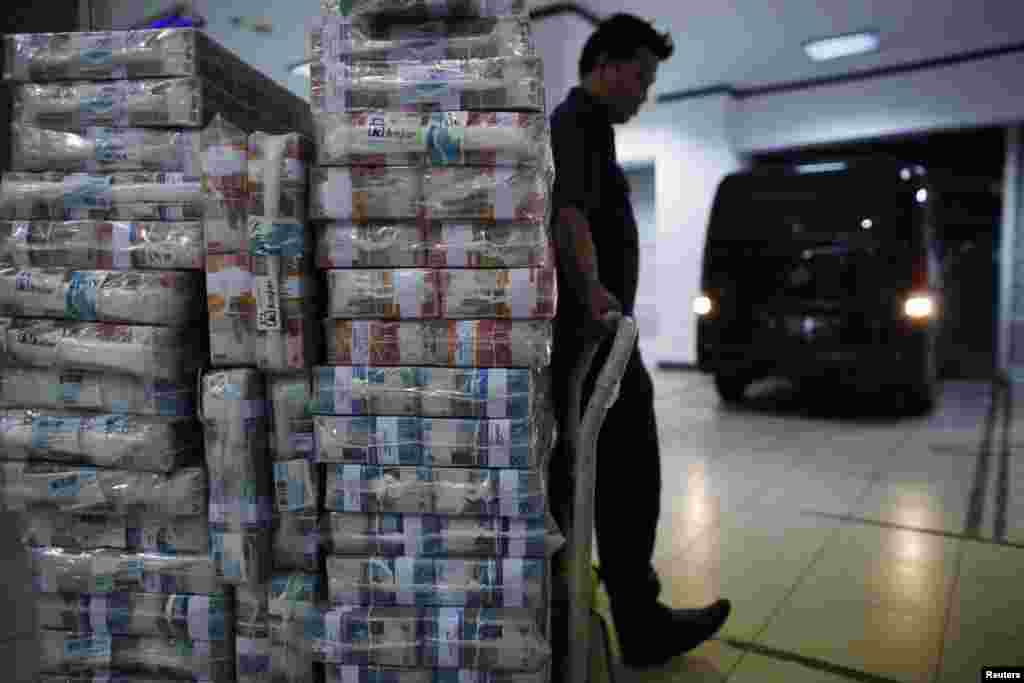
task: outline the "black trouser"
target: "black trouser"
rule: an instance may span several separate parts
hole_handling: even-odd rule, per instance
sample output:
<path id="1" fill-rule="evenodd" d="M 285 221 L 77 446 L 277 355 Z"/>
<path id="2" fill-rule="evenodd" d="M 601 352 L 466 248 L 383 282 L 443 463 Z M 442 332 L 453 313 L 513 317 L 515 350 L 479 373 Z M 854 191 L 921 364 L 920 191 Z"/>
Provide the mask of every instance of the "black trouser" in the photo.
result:
<path id="1" fill-rule="evenodd" d="M 595 522 L 602 577 L 613 604 L 616 618 L 626 617 L 626 611 L 640 611 L 653 605 L 661 589 L 651 563 L 655 543 L 660 505 L 660 459 L 652 380 L 642 361 L 638 347 L 634 348 L 621 383 L 618 399 L 608 411 L 598 440 Z M 556 408 L 560 426 L 566 426 L 568 392 L 573 370 L 581 355 L 580 345 L 556 339 L 552 367 Z M 549 488 L 553 511 L 572 499 L 571 480 L 569 476 L 568 441 L 563 434 L 551 466 Z M 597 376 L 610 350 L 610 342 L 606 342 L 595 358 L 584 388 L 581 410 L 585 408 Z"/>

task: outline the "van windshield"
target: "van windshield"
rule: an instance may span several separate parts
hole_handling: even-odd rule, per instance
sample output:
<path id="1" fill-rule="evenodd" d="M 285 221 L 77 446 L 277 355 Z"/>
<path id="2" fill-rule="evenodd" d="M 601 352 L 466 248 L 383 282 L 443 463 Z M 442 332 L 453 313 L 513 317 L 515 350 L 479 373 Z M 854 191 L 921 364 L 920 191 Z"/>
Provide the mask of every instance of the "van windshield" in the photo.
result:
<path id="1" fill-rule="evenodd" d="M 827 176 L 787 176 L 777 178 L 746 176 L 732 178 L 723 187 L 715 206 L 709 238 L 713 241 L 825 242 L 832 241 L 906 242 L 912 240 L 916 217 L 914 189 L 891 182 L 884 185 L 876 180 L 850 174 L 831 174 Z"/>

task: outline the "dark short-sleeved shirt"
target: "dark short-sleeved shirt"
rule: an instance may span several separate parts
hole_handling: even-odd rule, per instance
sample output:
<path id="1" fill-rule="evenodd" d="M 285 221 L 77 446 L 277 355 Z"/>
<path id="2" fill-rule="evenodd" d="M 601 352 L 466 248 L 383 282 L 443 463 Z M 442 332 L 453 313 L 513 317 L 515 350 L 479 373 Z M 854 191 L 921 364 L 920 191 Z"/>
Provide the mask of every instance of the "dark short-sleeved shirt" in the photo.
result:
<path id="1" fill-rule="evenodd" d="M 558 213 L 562 207 L 575 207 L 585 215 L 589 223 L 597 256 L 600 279 L 603 285 L 618 298 L 626 314 L 632 314 L 637 289 L 639 262 L 638 230 L 630 201 L 628 182 L 616 159 L 614 133 L 606 106 L 580 87 L 571 90 L 566 100 L 557 107 L 551 117 L 552 147 L 556 172 L 553 195 L 553 230 L 559 230 Z M 584 309 L 565 279 L 563 269 L 559 268 L 560 289 L 558 311 L 559 327 L 567 328 L 578 325 L 584 318 Z"/>

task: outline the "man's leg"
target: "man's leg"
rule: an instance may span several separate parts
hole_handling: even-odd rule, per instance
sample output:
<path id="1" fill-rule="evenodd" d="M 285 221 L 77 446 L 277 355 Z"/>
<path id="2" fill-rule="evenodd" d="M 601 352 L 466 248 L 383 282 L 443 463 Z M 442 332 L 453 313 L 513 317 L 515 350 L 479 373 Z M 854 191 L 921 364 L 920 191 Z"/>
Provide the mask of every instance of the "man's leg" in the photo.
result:
<path id="1" fill-rule="evenodd" d="M 595 522 L 602 577 L 617 612 L 622 613 L 621 605 L 653 607 L 661 590 L 651 562 L 655 545 L 660 505 L 661 481 L 658 437 L 654 405 L 653 383 L 641 360 L 638 350 L 634 350 L 622 379 L 618 399 L 608 411 L 598 443 L 598 462 Z"/>
<path id="2" fill-rule="evenodd" d="M 598 467 L 595 521 L 602 575 L 612 603 L 612 611 L 626 666 L 635 667 L 658 666 L 673 657 L 693 649 L 712 636 L 728 617 L 730 606 L 727 601 L 719 601 L 705 608 L 687 610 L 671 609 L 656 601 L 661 588 L 651 562 L 655 544 L 661 497 L 660 457 L 652 381 L 637 348 L 631 357 L 622 381 L 618 399 L 608 412 L 598 443 Z"/>

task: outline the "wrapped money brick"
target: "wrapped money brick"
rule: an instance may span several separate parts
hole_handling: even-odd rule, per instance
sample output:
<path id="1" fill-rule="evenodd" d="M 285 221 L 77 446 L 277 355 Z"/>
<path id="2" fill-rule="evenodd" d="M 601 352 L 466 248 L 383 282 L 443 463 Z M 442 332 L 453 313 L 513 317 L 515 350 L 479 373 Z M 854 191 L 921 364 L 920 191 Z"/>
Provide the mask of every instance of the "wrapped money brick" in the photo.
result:
<path id="1" fill-rule="evenodd" d="M 155 171 L 183 173 L 187 176 L 198 177 L 201 173 L 199 134 L 193 131 L 158 130 L 137 128 L 121 129 L 93 127 L 79 133 L 44 129 L 29 125 L 13 124 L 11 137 L 12 157 L 12 169 L 18 171 L 37 171 L 58 170 L 72 172 Z"/>
<path id="2" fill-rule="evenodd" d="M 57 413 L 23 409 L 0 410 L 0 445 L 5 451 L 5 458 L 12 460 L 45 460 L 94 465 L 107 468 L 168 473 L 196 458 L 202 450 L 197 423 L 190 419 L 153 418 L 133 415 L 100 415 L 85 413 Z"/>
<path id="3" fill-rule="evenodd" d="M 324 14 L 342 17 L 362 17 L 393 21 L 409 21 L 425 18 L 453 18 L 498 17 L 523 14 L 529 9 L 525 0 L 445 0 L 441 2 L 426 0 L 322 0 L 321 5 Z"/>
<path id="4" fill-rule="evenodd" d="M 394 557 L 400 556 L 496 558 L 543 558 L 552 556 L 565 541 L 552 520 L 493 517 L 455 517 L 435 515 L 344 513 L 330 513 L 325 519 L 325 540 L 334 554 Z"/>
<path id="5" fill-rule="evenodd" d="M 246 252 L 248 243 L 248 196 L 247 192 L 248 174 L 248 136 L 244 131 L 218 116 L 200 133 L 203 158 L 202 169 L 202 187 L 204 195 L 204 223 L 207 254 L 236 254 Z"/>
<path id="6" fill-rule="evenodd" d="M 440 296 L 437 271 L 422 269 L 410 270 L 332 270 L 327 272 L 328 302 L 328 316 L 335 318 L 429 319 L 438 317 L 440 310 Z"/>
<path id="7" fill-rule="evenodd" d="M 422 200 L 423 171 L 414 167 L 371 167 L 359 166 L 348 168 L 332 168 L 318 167 L 313 170 L 310 189 L 311 206 L 310 217 L 317 219 L 330 219 L 363 223 L 369 221 L 406 221 L 418 219 L 420 213 Z"/>
<path id="8" fill-rule="evenodd" d="M 495 468 L 521 468 L 538 467 L 544 463 L 553 445 L 553 419 L 488 420 L 381 416 L 339 417 L 316 416 L 314 420 L 318 462 L 330 463 Z"/>
<path id="9" fill-rule="evenodd" d="M 207 309 L 209 317 L 211 363 L 215 367 L 255 365 L 256 280 L 253 271 L 252 257 L 245 253 L 208 255 L 207 260 L 206 280 L 207 284 Z"/>
<path id="10" fill-rule="evenodd" d="M 60 548 L 31 548 L 30 557 L 36 591 L 40 593 L 106 594 L 119 592 L 173 594 L 224 595 L 223 586 L 218 582 L 213 560 L 207 552 L 201 555 L 163 555 L 151 553 L 127 553 L 115 550 L 98 550 L 83 552 L 70 552 Z"/>
<path id="11" fill-rule="evenodd" d="M 308 373 L 291 375 L 275 375 L 267 378 L 267 384 L 272 410 L 274 436 L 271 442 L 271 457 L 276 461 L 292 460 L 309 457 L 314 453 L 312 416 L 309 411 L 311 396 L 311 379 Z"/>
<path id="12" fill-rule="evenodd" d="M 335 605 L 364 605 L 378 607 L 450 607 L 523 608 L 542 610 L 546 608 L 545 579 L 545 559 L 439 559 L 418 557 L 372 558 L 329 557 L 327 562 L 329 600 Z"/>
<path id="13" fill-rule="evenodd" d="M 204 264 L 203 231 L 200 222 L 122 222 L 76 221 L 54 222 L 44 221 L 0 222 L 0 258 L 22 267 L 115 270 L 144 269 L 201 270 Z"/>
<path id="14" fill-rule="evenodd" d="M 323 544 L 318 516 L 315 512 L 281 513 L 277 515 L 273 541 L 273 557 L 275 570 L 293 570 L 301 572 L 313 573 L 321 571 L 321 548 Z"/>
<path id="15" fill-rule="evenodd" d="M 327 363 L 332 365 L 421 366 L 500 368 L 546 367 L 550 363 L 552 330 L 550 321 L 468 320 L 444 321 L 328 320 L 324 323 L 326 330 Z"/>
<path id="16" fill-rule="evenodd" d="M 168 417 L 183 417 L 195 415 L 195 383 L 177 384 L 160 381 L 151 381 L 129 375 L 106 372 L 89 372 L 67 369 L 32 367 L 2 367 L 0 371 L 0 405 L 5 407 L 22 406 L 29 408 L 73 410 L 87 410 L 105 413 L 124 413 Z"/>
<path id="17" fill-rule="evenodd" d="M 335 464 L 326 467 L 326 510 L 342 512 L 396 513 L 497 516 L 524 518 L 543 517 L 546 509 L 543 478 L 537 470 L 489 469 L 471 469 Z"/>
<path id="18" fill-rule="evenodd" d="M 297 133 L 273 136 L 259 131 L 248 136 L 248 174 L 249 216 L 267 221 L 303 223 L 306 217 L 306 194 L 308 186 L 308 166 L 312 152 L 310 142 Z"/>
<path id="19" fill-rule="evenodd" d="M 547 161 L 547 126 L 543 114 L 507 112 L 440 112 L 420 114 L 413 112 L 351 112 L 347 113 L 322 113 L 316 117 L 319 161 L 320 166 L 368 165 L 375 166 L 414 166 L 424 164 L 443 166 L 537 166 Z"/>
<path id="20" fill-rule="evenodd" d="M 463 669 L 390 668 L 386 667 L 330 664 L 326 666 L 325 683 L 365 683 L 384 680 L 395 683 L 445 683 L 449 681 L 457 681 L 461 683 L 547 683 L 550 679 L 550 673 L 545 670 L 527 673 L 519 672 L 500 672 Z"/>
<path id="21" fill-rule="evenodd" d="M 36 604 L 37 622 L 41 628 L 73 631 L 81 633 L 101 633 L 209 641 L 223 641 L 233 637 L 233 605 L 223 596 L 171 595 L 136 593 L 113 593 L 104 595 L 42 594 Z"/>
<path id="22" fill-rule="evenodd" d="M 204 514 L 208 489 L 206 474 L 202 468 L 182 468 L 169 475 L 42 462 L 2 462 L 0 466 L 4 502 L 8 510 L 38 509 L 82 513 L 102 513 L 112 515 L 144 513 L 166 516 L 196 517 Z"/>
<path id="23" fill-rule="evenodd" d="M 360 225 L 348 223 L 329 223 L 321 227 L 318 244 L 318 267 L 325 269 L 362 268 L 519 268 L 554 265 L 544 226 L 532 224 L 507 224 L 422 222 L 385 225 Z"/>
<path id="24" fill-rule="evenodd" d="M 351 60 L 323 61 L 311 64 L 311 102 L 313 113 L 413 109 L 419 111 L 543 111 L 545 104 L 542 62 L 538 57 L 497 57 L 482 59 L 453 59 L 415 62 L 401 61 L 368 62 Z"/>
<path id="25" fill-rule="evenodd" d="M 103 175 L 49 171 L 42 173 L 11 172 L 4 174 L 0 183 L 0 217 L 11 220 L 104 220 L 179 221 L 200 220 L 203 208 L 199 177 L 189 177 L 179 173 L 121 172 Z"/>
<path id="26" fill-rule="evenodd" d="M 374 17 L 343 17 L 326 14 L 314 18 L 307 36 L 306 59 L 330 62 L 345 58 L 355 61 L 371 62 L 390 61 L 429 61 L 439 59 L 479 59 L 501 57 L 534 57 L 536 53 L 527 16 L 481 17 L 394 23 L 380 21 Z"/>
<path id="27" fill-rule="evenodd" d="M 26 269 L 12 267 L 0 269 L 0 309 L 10 315 L 32 317 L 43 317 L 91 322 L 115 322 L 146 325 L 183 326 L 197 319 L 202 309 L 197 305 L 201 300 L 200 274 L 194 272 L 172 271 L 109 271 L 36 268 Z"/>
<path id="28" fill-rule="evenodd" d="M 44 631 L 39 634 L 40 670 L 44 672 L 88 673 L 119 669 L 205 681 L 212 683 L 232 683 L 234 679 L 234 656 L 230 641 L 209 641 L 152 637 L 112 635 L 105 633 L 78 633 L 67 631 Z"/>
<path id="29" fill-rule="evenodd" d="M 319 467 L 310 459 L 299 459 L 287 461 L 276 461 L 272 463 L 275 492 L 275 506 L 277 511 L 282 513 L 315 512 L 318 508 L 320 484 Z"/>
<path id="30" fill-rule="evenodd" d="M 175 382 L 190 381 L 201 366 L 201 343 L 193 330 L 100 323 L 86 323 L 39 320 L 16 319 L 7 330 L 7 353 L 11 362 L 34 367 L 68 369 L 99 372 L 115 372 L 148 379 Z"/>
<path id="31" fill-rule="evenodd" d="M 423 212 L 426 219 L 440 221 L 511 221 L 546 225 L 550 214 L 550 198 L 551 180 L 548 169 L 506 168 L 483 168 L 451 166 L 426 168 L 423 179 Z"/>
<path id="32" fill-rule="evenodd" d="M 540 633 L 536 611 L 523 609 L 364 607 L 335 607 L 328 611 L 308 610 L 301 615 L 301 638 L 317 660 L 337 664 L 367 664 L 398 667 L 478 668 L 482 670 L 531 672 L 543 668 L 550 656 L 550 648 Z"/>
<path id="33" fill-rule="evenodd" d="M 265 384 L 261 375 L 253 370 L 238 369 L 217 371 L 206 374 L 202 380 L 201 416 L 206 444 L 206 461 L 210 477 L 210 504 L 211 548 L 223 581 L 229 583 L 253 586 L 263 582 L 269 571 L 272 523 L 272 485 L 267 448 L 269 433 Z"/>

